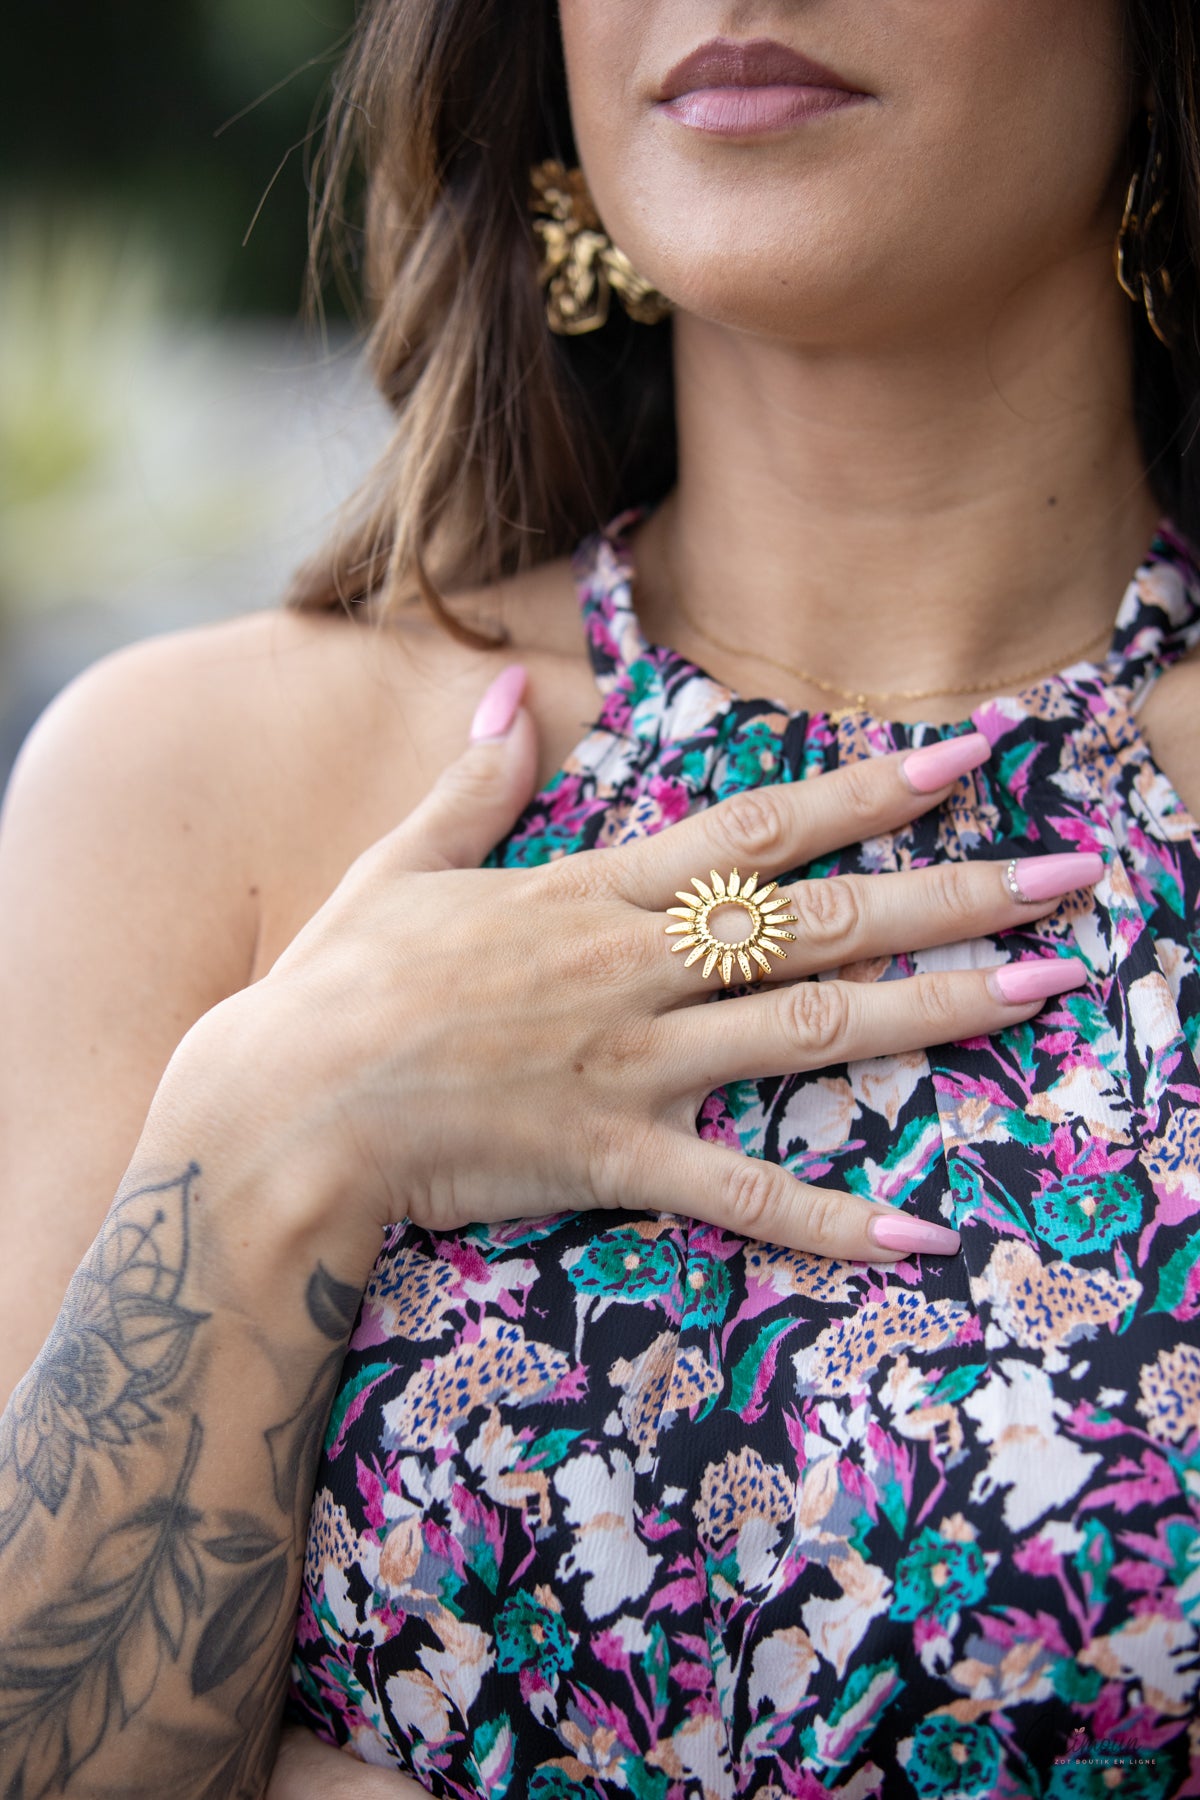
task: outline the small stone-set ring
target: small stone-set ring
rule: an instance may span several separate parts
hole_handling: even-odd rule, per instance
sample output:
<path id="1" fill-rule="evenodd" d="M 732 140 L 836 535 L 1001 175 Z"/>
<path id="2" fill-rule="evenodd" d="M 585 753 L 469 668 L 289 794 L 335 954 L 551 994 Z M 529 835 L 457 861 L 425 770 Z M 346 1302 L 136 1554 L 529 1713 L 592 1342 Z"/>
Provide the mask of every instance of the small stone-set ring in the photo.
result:
<path id="1" fill-rule="evenodd" d="M 1013 898 L 1024 905 L 1036 904 L 1033 900 L 1021 890 L 1017 874 L 1018 860 L 1014 858 L 1007 863 L 1003 873 L 1003 878 L 1008 889 Z"/>
<path id="2" fill-rule="evenodd" d="M 787 895 L 775 895 L 777 883 L 772 882 L 759 890 L 757 872 L 743 883 L 736 868 L 725 882 L 715 870 L 710 871 L 711 886 L 697 877 L 690 878 L 697 895 L 677 891 L 676 897 L 685 904 L 665 910 L 682 922 L 667 925 L 665 933 L 678 937 L 670 952 L 689 951 L 683 966 L 687 967 L 704 957 L 702 973 L 706 978 L 719 962 L 722 985 L 730 985 L 735 960 L 746 981 L 758 980 L 772 968 L 766 951 L 781 959 L 787 954 L 781 943 L 795 941 L 796 934 L 781 927 L 799 922 L 794 914 L 778 910 L 791 905 Z M 718 938 L 709 929 L 709 918 L 716 909 L 729 906 L 739 907 L 749 919 L 749 929 L 742 938 L 729 941 Z"/>

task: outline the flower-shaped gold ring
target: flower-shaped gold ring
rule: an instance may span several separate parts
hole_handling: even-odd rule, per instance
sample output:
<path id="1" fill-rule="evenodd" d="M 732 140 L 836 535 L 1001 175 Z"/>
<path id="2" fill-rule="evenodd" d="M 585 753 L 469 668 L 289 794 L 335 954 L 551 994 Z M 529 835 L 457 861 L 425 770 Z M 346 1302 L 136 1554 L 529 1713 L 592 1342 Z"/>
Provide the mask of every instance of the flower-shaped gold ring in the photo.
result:
<path id="1" fill-rule="evenodd" d="M 777 882 L 759 889 L 757 872 L 743 883 L 736 868 L 724 882 L 715 870 L 710 871 L 710 885 L 697 877 L 690 878 L 697 895 L 677 891 L 676 897 L 685 904 L 665 910 L 681 922 L 668 925 L 665 933 L 677 936 L 671 953 L 688 950 L 684 968 L 704 957 L 702 973 L 706 978 L 719 963 L 722 984 L 730 985 L 735 961 L 746 981 L 759 980 L 772 966 L 765 951 L 781 959 L 787 954 L 781 943 L 795 941 L 796 934 L 781 927 L 798 922 L 796 916 L 785 910 L 791 903 L 786 895 L 776 895 Z M 749 920 L 749 930 L 739 939 L 729 941 L 715 936 L 708 925 L 712 913 L 723 907 L 739 907 Z"/>

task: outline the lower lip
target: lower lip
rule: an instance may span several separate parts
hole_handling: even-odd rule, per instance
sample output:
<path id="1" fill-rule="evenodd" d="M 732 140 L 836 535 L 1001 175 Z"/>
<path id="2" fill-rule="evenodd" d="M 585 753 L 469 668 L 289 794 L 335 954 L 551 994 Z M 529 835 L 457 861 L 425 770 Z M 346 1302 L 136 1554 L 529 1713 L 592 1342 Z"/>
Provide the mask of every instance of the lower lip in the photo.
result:
<path id="1" fill-rule="evenodd" d="M 727 87 L 695 90 L 662 104 L 661 110 L 679 122 L 695 130 L 718 136 L 747 137 L 781 131 L 814 117 L 839 110 L 864 100 L 864 94 L 831 87 L 774 85 L 750 87 Z"/>

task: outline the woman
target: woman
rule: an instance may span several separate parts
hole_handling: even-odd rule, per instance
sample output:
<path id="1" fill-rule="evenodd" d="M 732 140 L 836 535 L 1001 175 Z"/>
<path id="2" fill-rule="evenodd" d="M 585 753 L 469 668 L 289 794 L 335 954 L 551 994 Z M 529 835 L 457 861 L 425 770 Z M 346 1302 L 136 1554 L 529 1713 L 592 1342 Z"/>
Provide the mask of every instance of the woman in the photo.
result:
<path id="1" fill-rule="evenodd" d="M 495 0 L 388 0 L 363 16 L 333 148 L 359 123 L 371 172 L 368 243 L 379 376 L 399 415 L 397 442 L 330 554 L 301 578 L 296 609 L 140 647 L 97 668 L 52 709 L 25 753 L 6 807 L 2 883 L 8 1404 L 0 1444 L 0 1757 L 8 1793 L 263 1794 L 287 1688 L 294 1724 L 271 1793 L 612 1795 L 1186 1793 L 1195 1752 L 1200 1373 L 1191 1220 L 1200 1206 L 1197 667 L 1197 74 L 1190 0 L 849 0 L 609 1 L 511 23 Z"/>

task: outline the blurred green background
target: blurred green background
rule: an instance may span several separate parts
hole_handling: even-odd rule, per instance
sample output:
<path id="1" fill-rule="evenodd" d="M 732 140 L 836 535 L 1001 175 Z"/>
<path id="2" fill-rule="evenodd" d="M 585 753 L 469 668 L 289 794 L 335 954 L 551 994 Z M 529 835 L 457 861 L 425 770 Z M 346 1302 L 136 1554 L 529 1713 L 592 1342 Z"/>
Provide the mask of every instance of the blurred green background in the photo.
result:
<path id="1" fill-rule="evenodd" d="M 0 112 L 0 163 L 7 198 L 69 226 L 82 215 L 150 241 L 160 257 L 171 304 L 229 315 L 289 315 L 296 307 L 304 255 L 305 211 L 303 151 L 338 49 L 354 17 L 349 0 L 61 0 L 21 9 L 21 57 L 8 53 L 8 91 Z M 261 199 L 283 165 L 245 247 L 241 244 Z"/>
<path id="2" fill-rule="evenodd" d="M 104 651 L 132 638 L 276 603 L 291 566 L 314 545 L 381 439 L 382 418 L 359 373 L 353 334 L 332 301 L 325 337 L 297 324 L 305 274 L 308 164 L 334 67 L 354 15 L 353 0 L 47 0 L 22 10 L 18 56 L 10 39 L 0 123 L 0 779 L 30 721 L 66 678 Z"/>

